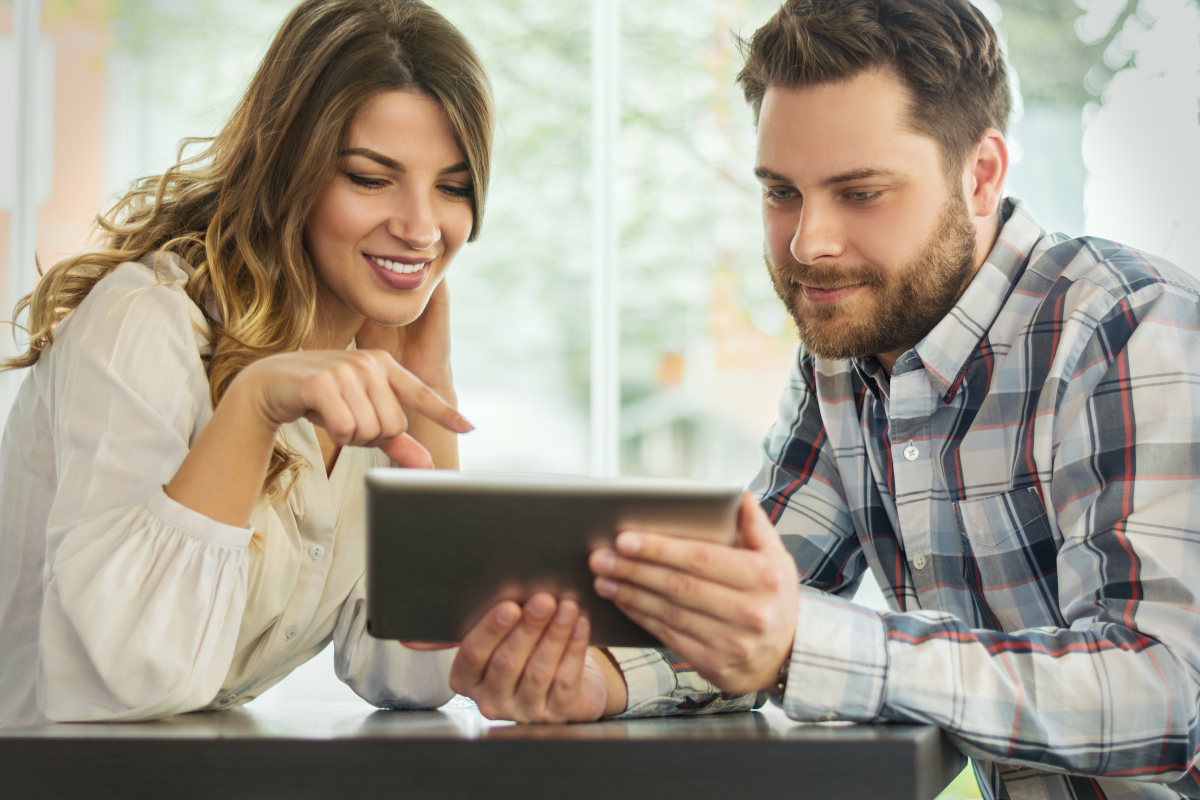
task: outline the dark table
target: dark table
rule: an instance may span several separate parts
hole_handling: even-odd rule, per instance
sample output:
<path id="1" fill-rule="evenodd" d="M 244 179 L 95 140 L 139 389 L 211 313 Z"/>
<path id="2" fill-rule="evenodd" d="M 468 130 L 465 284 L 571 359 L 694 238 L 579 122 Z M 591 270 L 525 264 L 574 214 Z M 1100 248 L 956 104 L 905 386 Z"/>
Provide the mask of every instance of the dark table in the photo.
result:
<path id="1" fill-rule="evenodd" d="M 458 700 L 436 712 L 389 712 L 354 703 L 291 703 L 184 715 L 157 722 L 113 724 L 62 724 L 0 731 L 0 797 L 6 798 L 278 798 L 557 798 L 563 800 L 594 798 L 689 798 L 795 798 L 930 800 L 964 768 L 965 760 L 941 731 L 931 726 L 890 725 L 796 724 L 773 706 L 754 712 L 567 725 L 539 726 L 488 722 L 466 701 Z"/>

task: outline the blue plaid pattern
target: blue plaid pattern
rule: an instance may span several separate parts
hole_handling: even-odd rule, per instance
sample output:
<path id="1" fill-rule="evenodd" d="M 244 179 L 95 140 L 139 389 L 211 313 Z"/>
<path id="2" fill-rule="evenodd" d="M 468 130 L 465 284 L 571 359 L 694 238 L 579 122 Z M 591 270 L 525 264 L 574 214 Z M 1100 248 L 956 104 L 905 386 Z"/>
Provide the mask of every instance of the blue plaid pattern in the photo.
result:
<path id="1" fill-rule="evenodd" d="M 999 241 L 954 310 L 887 375 L 874 360 L 827 361 L 800 350 L 753 486 L 796 560 L 802 583 L 799 624 L 784 707 L 796 720 L 889 720 L 938 724 L 975 763 L 981 788 L 988 798 L 1200 798 L 1200 773 L 1193 767 L 1200 736 L 1200 285 L 1170 264 L 1111 241 L 1045 234 L 1021 202 L 1008 200 Z M 628 656 L 632 713 L 680 711 L 689 689 L 672 680 L 670 651 Z M 891 610 L 881 614 L 848 601 L 869 567 L 881 585 Z"/>

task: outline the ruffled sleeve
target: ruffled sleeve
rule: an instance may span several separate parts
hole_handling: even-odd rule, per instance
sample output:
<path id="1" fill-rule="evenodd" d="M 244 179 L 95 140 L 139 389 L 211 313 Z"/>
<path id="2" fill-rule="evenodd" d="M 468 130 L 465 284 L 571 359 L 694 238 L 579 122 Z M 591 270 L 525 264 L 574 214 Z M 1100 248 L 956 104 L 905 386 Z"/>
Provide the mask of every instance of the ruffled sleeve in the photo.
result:
<path id="1" fill-rule="evenodd" d="M 52 720 L 125 720 L 163 717 L 206 706 L 219 690 L 232 661 L 247 590 L 246 548 L 253 531 L 219 523 L 174 502 L 163 491 L 212 414 L 200 349 L 204 346 L 203 317 L 183 292 L 180 270 L 167 266 L 162 283 L 146 266 L 124 264 L 104 279 L 60 327 L 55 343 L 35 369 L 49 403 L 58 481 L 48 520 L 44 594 L 39 637 L 38 699 L 43 713 Z"/>

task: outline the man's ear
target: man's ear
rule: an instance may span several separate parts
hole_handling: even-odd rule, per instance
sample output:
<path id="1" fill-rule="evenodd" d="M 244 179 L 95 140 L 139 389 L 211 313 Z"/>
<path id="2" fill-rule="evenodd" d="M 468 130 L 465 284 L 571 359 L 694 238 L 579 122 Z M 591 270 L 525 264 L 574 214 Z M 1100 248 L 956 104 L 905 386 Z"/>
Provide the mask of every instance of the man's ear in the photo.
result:
<path id="1" fill-rule="evenodd" d="M 987 218 L 995 214 L 1001 202 L 1008 164 L 1008 150 L 1003 136 L 997 129 L 988 128 L 970 153 L 964 166 L 963 177 L 964 195 L 969 213 L 972 217 Z"/>

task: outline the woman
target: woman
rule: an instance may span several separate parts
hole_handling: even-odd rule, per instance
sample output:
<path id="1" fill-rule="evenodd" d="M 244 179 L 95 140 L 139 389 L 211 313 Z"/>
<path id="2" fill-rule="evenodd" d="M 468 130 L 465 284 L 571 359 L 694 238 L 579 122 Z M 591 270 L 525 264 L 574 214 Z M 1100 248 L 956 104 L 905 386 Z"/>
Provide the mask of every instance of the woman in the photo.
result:
<path id="1" fill-rule="evenodd" d="M 457 412 L 449 362 L 447 268 L 463 243 L 478 235 L 488 180 L 492 125 L 490 89 L 478 59 L 458 30 L 417 0 L 306 0 L 286 20 L 230 121 L 201 154 L 135 186 L 100 224 L 101 247 L 59 263 L 17 307 L 29 311 L 30 348 L 4 367 L 32 367 L 19 392 L 0 445 L 0 700 L 0 727 L 53 720 L 131 720 L 246 703 L 334 640 L 337 675 L 368 701 L 388 707 L 437 706 L 452 696 L 447 679 L 454 651 L 419 652 L 365 635 L 362 474 L 374 465 L 457 467 L 456 435 L 471 428 Z"/>

